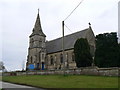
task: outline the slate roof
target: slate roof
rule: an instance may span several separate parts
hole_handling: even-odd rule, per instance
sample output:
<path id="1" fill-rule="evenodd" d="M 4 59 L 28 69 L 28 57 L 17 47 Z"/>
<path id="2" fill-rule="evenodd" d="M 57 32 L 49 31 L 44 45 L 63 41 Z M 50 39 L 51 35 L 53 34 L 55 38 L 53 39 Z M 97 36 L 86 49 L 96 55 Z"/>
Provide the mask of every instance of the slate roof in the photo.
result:
<path id="1" fill-rule="evenodd" d="M 95 42 L 95 37 L 93 32 L 91 28 L 87 28 L 87 29 L 74 33 L 70 34 L 65 36 L 64 39 L 65 45 L 64 43 L 65 50 L 68 49 L 73 49 L 74 47 L 75 41 L 79 38 L 87 38 L 88 41 L 90 45 L 94 45 L 95 44 L 94 40 Z M 46 48 L 47 54 L 52 53 L 54 53 L 62 50 L 62 37 L 49 41 L 46 42 Z"/>

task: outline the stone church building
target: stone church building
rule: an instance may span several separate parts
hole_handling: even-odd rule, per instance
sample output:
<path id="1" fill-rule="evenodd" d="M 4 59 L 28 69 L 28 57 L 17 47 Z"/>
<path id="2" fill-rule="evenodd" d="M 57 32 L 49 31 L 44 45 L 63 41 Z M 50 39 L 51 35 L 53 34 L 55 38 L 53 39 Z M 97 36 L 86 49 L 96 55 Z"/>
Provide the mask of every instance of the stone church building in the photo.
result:
<path id="1" fill-rule="evenodd" d="M 39 12 L 38 12 L 36 20 L 32 33 L 29 37 L 30 38 L 29 43 L 28 54 L 27 58 L 26 69 L 35 69 L 42 70 L 46 69 L 50 70 L 59 69 L 63 69 L 63 65 L 64 59 L 63 61 L 62 44 L 62 37 L 60 38 L 55 39 L 50 41 L 46 41 L 46 36 L 43 32 L 41 25 L 39 14 Z M 77 68 L 76 67 L 76 65 L 74 55 L 74 45 L 75 43 L 78 38 L 86 38 L 88 40 L 90 47 L 91 54 L 94 58 L 95 46 L 95 37 L 91 27 L 90 25 L 89 28 L 79 31 L 75 33 L 69 34 L 71 35 L 66 35 L 64 38 L 65 46 L 64 44 L 65 52 L 64 56 L 65 62 L 65 67 L 71 69 Z"/>

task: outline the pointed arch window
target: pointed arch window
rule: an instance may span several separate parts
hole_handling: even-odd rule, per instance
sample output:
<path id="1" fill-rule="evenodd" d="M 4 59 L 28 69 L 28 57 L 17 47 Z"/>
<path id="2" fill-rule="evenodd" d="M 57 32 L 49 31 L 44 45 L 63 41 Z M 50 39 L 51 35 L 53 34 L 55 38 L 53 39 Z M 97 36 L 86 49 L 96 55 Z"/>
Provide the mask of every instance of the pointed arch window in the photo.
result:
<path id="1" fill-rule="evenodd" d="M 66 53 L 66 59 L 68 63 L 68 53 Z"/>
<path id="2" fill-rule="evenodd" d="M 39 63 L 41 60 L 41 50 L 39 53 Z"/>
<path id="3" fill-rule="evenodd" d="M 30 61 L 32 64 L 33 60 L 32 56 L 31 55 Z"/>
<path id="4" fill-rule="evenodd" d="M 56 64 L 57 55 L 55 55 L 55 62 Z"/>
<path id="5" fill-rule="evenodd" d="M 54 63 L 53 60 L 53 56 L 50 57 L 51 65 L 55 64 Z"/>
<path id="6" fill-rule="evenodd" d="M 60 57 L 60 63 L 63 63 L 63 54 L 61 54 Z"/>
<path id="7" fill-rule="evenodd" d="M 72 61 L 76 61 L 75 60 L 74 50 L 72 53 Z"/>
<path id="8" fill-rule="evenodd" d="M 44 52 L 42 55 L 42 60 L 44 60 Z"/>
<path id="9" fill-rule="evenodd" d="M 68 56 L 68 52 L 67 51 L 66 55 L 67 67 L 68 69 L 69 65 Z"/>
<path id="10" fill-rule="evenodd" d="M 31 42 L 31 47 L 33 47 L 33 46 L 34 41 L 32 37 Z"/>

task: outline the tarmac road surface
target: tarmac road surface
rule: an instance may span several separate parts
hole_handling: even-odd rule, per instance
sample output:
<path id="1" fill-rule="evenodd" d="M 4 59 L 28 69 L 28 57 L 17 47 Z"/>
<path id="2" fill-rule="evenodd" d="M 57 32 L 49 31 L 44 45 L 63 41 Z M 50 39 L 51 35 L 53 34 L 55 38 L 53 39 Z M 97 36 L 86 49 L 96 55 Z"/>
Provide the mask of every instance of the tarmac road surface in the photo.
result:
<path id="1" fill-rule="evenodd" d="M 29 86 L 22 85 L 14 84 L 6 82 L 4 82 L 0 81 L 0 88 L 3 88 L 3 90 L 44 90 L 46 89 L 37 88 Z"/>

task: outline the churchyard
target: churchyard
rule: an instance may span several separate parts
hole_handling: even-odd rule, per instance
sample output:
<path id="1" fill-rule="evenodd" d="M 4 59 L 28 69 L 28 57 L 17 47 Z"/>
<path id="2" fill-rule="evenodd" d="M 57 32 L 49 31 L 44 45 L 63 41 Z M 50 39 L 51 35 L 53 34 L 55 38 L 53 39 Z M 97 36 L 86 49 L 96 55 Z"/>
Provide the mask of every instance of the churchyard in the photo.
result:
<path id="1" fill-rule="evenodd" d="M 102 76 L 96 76 L 80 75 L 21 75 L 19 76 L 3 76 L 3 79 L 1 80 L 5 81 L 19 84 L 23 84 L 37 87 L 42 88 L 118 88 L 118 77 L 114 77 Z"/>

